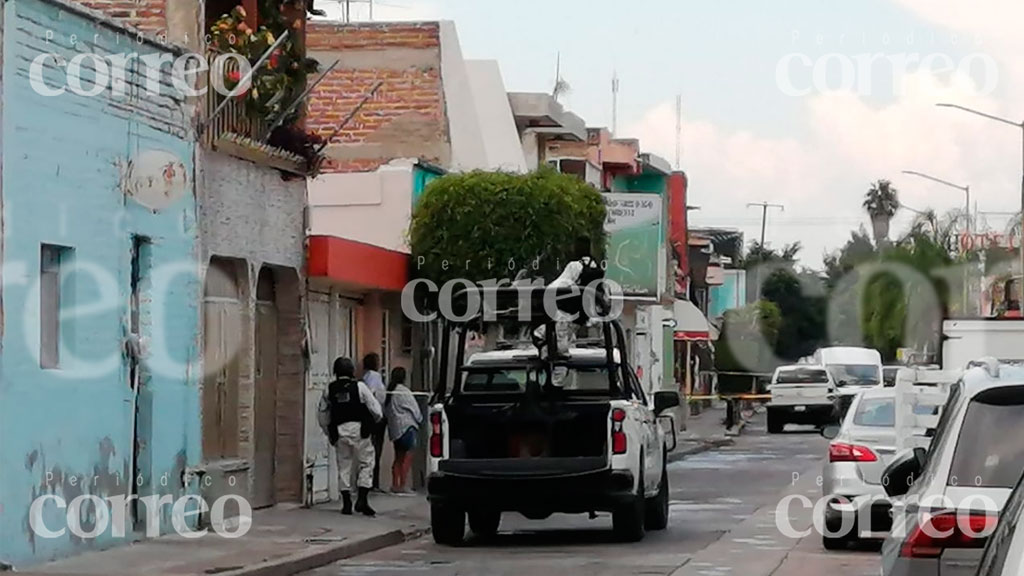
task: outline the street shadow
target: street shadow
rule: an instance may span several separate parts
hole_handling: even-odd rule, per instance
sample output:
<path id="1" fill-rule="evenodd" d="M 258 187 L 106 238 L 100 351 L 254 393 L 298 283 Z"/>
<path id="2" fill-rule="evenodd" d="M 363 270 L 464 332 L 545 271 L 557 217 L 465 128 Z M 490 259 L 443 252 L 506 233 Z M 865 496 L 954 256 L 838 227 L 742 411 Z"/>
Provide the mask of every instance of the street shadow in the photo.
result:
<path id="1" fill-rule="evenodd" d="M 577 529 L 559 529 L 528 531 L 519 531 L 502 533 L 489 537 L 482 537 L 470 534 L 465 546 L 479 548 L 561 547 L 566 546 L 582 547 L 591 546 L 606 546 L 610 544 L 623 544 L 615 536 L 614 532 L 609 528 L 581 528 Z"/>
<path id="2" fill-rule="evenodd" d="M 533 548 L 558 548 L 571 547 L 576 548 L 599 547 L 606 548 L 610 545 L 634 546 L 645 543 L 658 543 L 669 531 L 649 531 L 640 543 L 625 542 L 617 537 L 611 527 L 600 526 L 591 528 L 559 528 L 536 530 L 519 530 L 504 532 L 488 537 L 480 537 L 469 532 L 463 547 L 484 549 Z"/>

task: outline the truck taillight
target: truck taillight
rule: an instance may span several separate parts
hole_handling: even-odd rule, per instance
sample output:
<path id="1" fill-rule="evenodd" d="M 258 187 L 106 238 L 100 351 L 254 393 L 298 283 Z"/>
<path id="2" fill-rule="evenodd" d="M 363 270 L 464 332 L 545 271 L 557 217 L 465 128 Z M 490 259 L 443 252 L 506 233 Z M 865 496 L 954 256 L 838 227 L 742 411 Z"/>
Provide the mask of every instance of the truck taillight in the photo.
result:
<path id="1" fill-rule="evenodd" d="M 628 445 L 626 435 L 623 429 L 623 423 L 626 418 L 625 410 L 616 408 L 612 410 L 611 414 L 612 424 L 611 440 L 612 446 L 612 453 L 618 455 L 627 453 Z"/>
<path id="2" fill-rule="evenodd" d="M 438 412 L 430 414 L 430 420 L 432 429 L 430 439 L 430 456 L 438 458 L 443 457 L 443 448 L 444 434 L 442 420 L 442 414 Z"/>
<path id="3" fill-rule="evenodd" d="M 869 448 L 862 446 L 852 445 L 839 442 L 835 442 L 829 445 L 829 462 L 876 462 L 878 459 L 876 454 Z"/>
<path id="4" fill-rule="evenodd" d="M 905 540 L 901 548 L 900 556 L 910 558 L 939 558 L 945 549 L 979 549 L 984 547 L 988 538 L 996 527 L 997 519 L 996 515 L 978 514 L 943 513 L 929 518 L 916 527 L 910 537 Z"/>

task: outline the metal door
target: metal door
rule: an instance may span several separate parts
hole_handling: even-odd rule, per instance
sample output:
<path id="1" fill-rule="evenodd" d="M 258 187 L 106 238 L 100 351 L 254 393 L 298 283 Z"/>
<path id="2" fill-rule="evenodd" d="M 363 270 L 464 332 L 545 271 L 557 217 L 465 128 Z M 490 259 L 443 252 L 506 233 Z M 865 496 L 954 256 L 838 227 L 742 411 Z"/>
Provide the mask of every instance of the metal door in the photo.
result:
<path id="1" fill-rule="evenodd" d="M 255 364 L 256 368 L 255 387 L 254 446 L 254 485 L 253 504 L 255 508 L 268 507 L 275 504 L 274 483 L 276 451 L 277 420 L 278 344 L 278 318 L 277 309 L 273 302 L 261 302 L 256 305 L 256 317 Z"/>
<path id="2" fill-rule="evenodd" d="M 307 473 L 312 475 L 311 495 L 313 502 L 325 502 L 337 497 L 338 492 L 334 452 L 317 423 L 317 407 L 326 387 L 333 379 L 331 372 L 334 359 L 340 356 L 353 357 L 353 340 L 354 316 L 352 307 L 339 299 L 325 294 L 312 294 L 309 301 L 309 314 L 311 363 L 309 383 L 306 392 L 305 438 Z"/>

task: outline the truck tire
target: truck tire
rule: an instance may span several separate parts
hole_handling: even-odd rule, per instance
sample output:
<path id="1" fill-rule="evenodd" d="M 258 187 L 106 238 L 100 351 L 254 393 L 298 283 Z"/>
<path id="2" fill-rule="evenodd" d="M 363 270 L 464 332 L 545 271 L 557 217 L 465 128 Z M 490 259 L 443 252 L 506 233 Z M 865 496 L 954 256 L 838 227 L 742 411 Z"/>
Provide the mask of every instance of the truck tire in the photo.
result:
<path id="1" fill-rule="evenodd" d="M 501 517 L 501 512 L 493 511 L 473 511 L 468 513 L 469 526 L 474 535 L 481 538 L 493 538 L 497 533 L 500 525 Z"/>
<path id="2" fill-rule="evenodd" d="M 643 473 L 644 463 L 641 458 L 639 479 L 637 487 L 637 492 L 629 503 L 623 505 L 613 512 L 613 530 L 618 540 L 626 542 L 637 542 L 643 539 L 645 534 L 645 518 L 646 500 L 644 496 L 644 478 Z"/>
<path id="3" fill-rule="evenodd" d="M 463 509 L 450 505 L 431 503 L 431 528 L 434 541 L 439 545 L 452 546 L 458 546 L 463 543 L 465 535 L 466 514 Z"/>
<path id="4" fill-rule="evenodd" d="M 822 540 L 823 546 L 825 550 L 829 551 L 846 550 L 849 540 L 845 538 L 834 538 L 822 535 Z"/>
<path id="5" fill-rule="evenodd" d="M 667 475 L 667 464 L 663 463 L 661 479 L 659 483 L 659 489 L 656 496 L 647 500 L 645 514 L 645 529 L 653 531 L 657 531 L 666 529 L 668 525 L 669 515 L 669 502 L 670 496 L 669 483 Z M 667 454 L 665 457 L 667 463 Z"/>
<path id="6" fill-rule="evenodd" d="M 779 434 L 784 431 L 785 423 L 778 411 L 769 408 L 767 411 L 767 429 L 769 434 Z"/>

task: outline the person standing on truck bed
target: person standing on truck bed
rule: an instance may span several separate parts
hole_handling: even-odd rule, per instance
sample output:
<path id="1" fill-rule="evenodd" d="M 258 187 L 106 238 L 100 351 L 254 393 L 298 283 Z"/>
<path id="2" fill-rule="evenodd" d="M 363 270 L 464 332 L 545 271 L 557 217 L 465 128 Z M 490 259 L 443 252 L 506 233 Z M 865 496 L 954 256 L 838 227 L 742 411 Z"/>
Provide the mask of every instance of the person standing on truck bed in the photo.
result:
<path id="1" fill-rule="evenodd" d="M 319 406 L 319 422 L 336 450 L 340 490 L 343 502 L 342 514 L 349 515 L 353 513 L 351 490 L 354 463 L 358 495 L 354 510 L 367 516 L 375 516 L 375 511 L 369 506 L 368 495 L 372 486 L 375 452 L 371 439 L 373 430 L 383 418 L 381 405 L 364 382 L 356 380 L 354 363 L 349 358 L 339 357 L 334 363 L 333 371 L 336 378 L 327 388 Z"/>

